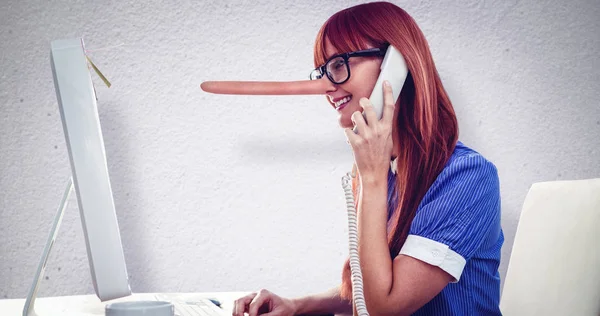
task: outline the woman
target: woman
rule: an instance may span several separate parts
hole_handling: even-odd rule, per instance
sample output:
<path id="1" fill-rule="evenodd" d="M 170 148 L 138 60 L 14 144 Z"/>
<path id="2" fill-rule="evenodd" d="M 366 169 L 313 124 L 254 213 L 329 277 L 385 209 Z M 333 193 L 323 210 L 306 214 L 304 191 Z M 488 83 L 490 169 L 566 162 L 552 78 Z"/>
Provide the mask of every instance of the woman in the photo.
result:
<path id="1" fill-rule="evenodd" d="M 504 239 L 500 223 L 500 203 L 499 182 L 495 166 L 479 154 L 458 141 L 457 121 L 452 105 L 436 70 L 426 39 L 413 19 L 402 9 L 390 3 L 376 2 L 354 6 L 336 13 L 323 25 L 316 39 L 314 58 L 316 69 L 311 78 L 330 82 L 327 93 L 329 102 L 339 113 L 339 124 L 344 130 L 354 153 L 356 176 L 353 182 L 359 228 L 359 249 L 367 310 L 372 315 L 499 315 L 500 280 L 498 270 L 501 249 Z M 265 290 L 242 297 L 235 302 L 233 315 L 242 316 L 245 312 L 251 315 L 344 314 L 353 312 L 351 283 L 349 266 L 347 261 L 343 269 L 341 286 L 325 293 L 293 299 L 283 298 Z M 368 100 L 377 78 L 382 60 L 381 54 L 355 54 L 347 59 L 335 57 L 339 54 L 381 48 L 384 52 L 386 45 L 394 45 L 405 58 L 409 72 L 398 101 L 394 104 L 389 87 L 384 87 L 385 103 L 382 119 L 378 120 Z"/>

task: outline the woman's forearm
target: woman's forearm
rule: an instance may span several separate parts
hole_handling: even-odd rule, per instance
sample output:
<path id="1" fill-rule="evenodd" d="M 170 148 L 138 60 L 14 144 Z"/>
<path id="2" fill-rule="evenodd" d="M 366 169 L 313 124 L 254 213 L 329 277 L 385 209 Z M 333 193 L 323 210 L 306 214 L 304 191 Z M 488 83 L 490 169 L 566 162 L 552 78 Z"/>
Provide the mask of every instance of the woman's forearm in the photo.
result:
<path id="1" fill-rule="evenodd" d="M 365 299 L 368 309 L 374 312 L 384 303 L 392 288 L 393 270 L 387 240 L 387 183 L 386 179 L 382 178 L 377 180 L 363 182 L 360 202 L 358 213 L 359 253 L 361 264 Z"/>
<path id="2" fill-rule="evenodd" d="M 297 309 L 295 315 L 313 315 L 336 314 L 338 315 L 343 314 L 352 315 L 352 305 L 351 301 L 340 298 L 340 292 L 337 287 L 323 293 L 292 299 Z"/>

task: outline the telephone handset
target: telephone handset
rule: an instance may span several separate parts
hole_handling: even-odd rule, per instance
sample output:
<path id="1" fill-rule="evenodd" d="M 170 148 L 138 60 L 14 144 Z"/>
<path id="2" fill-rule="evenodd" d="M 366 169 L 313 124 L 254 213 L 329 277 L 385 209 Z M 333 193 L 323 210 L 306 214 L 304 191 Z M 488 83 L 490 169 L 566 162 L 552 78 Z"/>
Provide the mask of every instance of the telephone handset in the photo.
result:
<path id="1" fill-rule="evenodd" d="M 372 92 L 369 98 L 377 115 L 377 119 L 381 119 L 383 112 L 384 99 L 383 94 L 383 81 L 388 80 L 391 84 L 394 102 L 397 102 L 408 73 L 407 65 L 401 53 L 393 46 L 389 45 L 380 67 L 381 70 Z M 354 132 L 357 132 L 355 127 Z"/>
<path id="2" fill-rule="evenodd" d="M 311 80 L 282 82 L 268 81 L 206 81 L 201 84 L 201 88 L 207 92 L 222 94 L 261 95 L 296 95 L 325 94 L 327 86 L 325 80 Z M 358 236 L 355 203 L 350 182 L 355 175 L 354 170 L 345 175 L 342 179 L 342 185 L 344 189 L 347 203 L 349 234 L 351 279 L 352 280 L 353 298 L 359 316 L 369 316 L 364 299 L 362 277 L 358 252 Z M 371 94 L 370 99 L 378 118 L 381 119 L 383 111 L 383 81 L 388 80 L 391 84 L 394 102 L 397 102 L 408 73 L 407 65 L 401 53 L 393 46 L 389 45 L 380 67 L 381 71 Z"/>

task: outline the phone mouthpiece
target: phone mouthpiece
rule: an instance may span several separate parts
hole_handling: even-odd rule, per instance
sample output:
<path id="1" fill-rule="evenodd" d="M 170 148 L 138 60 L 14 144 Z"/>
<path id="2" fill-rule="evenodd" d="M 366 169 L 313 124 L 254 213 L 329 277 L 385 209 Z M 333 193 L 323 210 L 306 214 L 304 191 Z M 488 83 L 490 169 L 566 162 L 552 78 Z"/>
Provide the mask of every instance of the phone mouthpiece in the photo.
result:
<path id="1" fill-rule="evenodd" d="M 327 84 L 326 79 L 320 79 L 318 80 L 313 80 L 291 81 L 284 82 L 272 81 L 205 81 L 200 86 L 203 91 L 211 93 L 220 94 L 251 95 L 324 95 L 327 91 Z"/>

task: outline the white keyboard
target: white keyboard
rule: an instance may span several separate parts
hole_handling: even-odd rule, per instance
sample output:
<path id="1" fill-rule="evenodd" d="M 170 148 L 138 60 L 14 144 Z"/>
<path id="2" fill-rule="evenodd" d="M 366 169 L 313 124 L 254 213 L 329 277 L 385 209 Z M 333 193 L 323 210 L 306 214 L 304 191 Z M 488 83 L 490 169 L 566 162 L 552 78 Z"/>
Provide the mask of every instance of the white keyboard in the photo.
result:
<path id="1" fill-rule="evenodd" d="M 175 316 L 225 316 L 228 314 L 208 299 L 200 298 L 195 298 L 191 300 L 187 300 L 175 299 L 174 297 L 167 295 L 156 295 L 156 299 L 162 301 L 166 301 L 171 302 L 174 306 L 175 312 Z"/>

